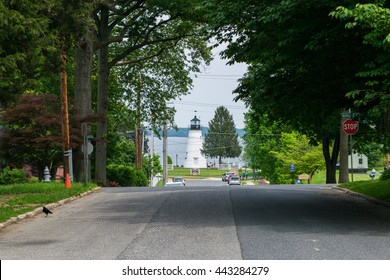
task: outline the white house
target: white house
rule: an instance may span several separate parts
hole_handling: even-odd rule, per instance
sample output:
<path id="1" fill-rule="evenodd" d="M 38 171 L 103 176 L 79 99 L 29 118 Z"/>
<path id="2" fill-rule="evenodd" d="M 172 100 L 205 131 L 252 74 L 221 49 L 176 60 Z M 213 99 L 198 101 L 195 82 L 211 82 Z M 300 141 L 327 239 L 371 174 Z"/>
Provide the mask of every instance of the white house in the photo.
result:
<path id="1" fill-rule="evenodd" d="M 351 160 L 351 155 L 348 156 L 348 166 L 349 170 L 353 169 L 354 171 L 361 172 L 367 172 L 368 168 L 368 160 L 367 156 L 363 154 L 353 153 L 352 156 L 352 163 Z"/>

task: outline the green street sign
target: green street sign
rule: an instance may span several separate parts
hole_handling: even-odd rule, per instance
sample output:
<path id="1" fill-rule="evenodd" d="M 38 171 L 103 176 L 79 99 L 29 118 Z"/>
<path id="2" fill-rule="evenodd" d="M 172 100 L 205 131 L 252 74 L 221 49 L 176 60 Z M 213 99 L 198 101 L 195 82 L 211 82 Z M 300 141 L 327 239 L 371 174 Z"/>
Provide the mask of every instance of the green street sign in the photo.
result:
<path id="1" fill-rule="evenodd" d="M 356 113 L 341 113 L 342 118 L 348 118 L 346 119 L 352 118 L 352 119 L 358 116 L 360 114 Z"/>

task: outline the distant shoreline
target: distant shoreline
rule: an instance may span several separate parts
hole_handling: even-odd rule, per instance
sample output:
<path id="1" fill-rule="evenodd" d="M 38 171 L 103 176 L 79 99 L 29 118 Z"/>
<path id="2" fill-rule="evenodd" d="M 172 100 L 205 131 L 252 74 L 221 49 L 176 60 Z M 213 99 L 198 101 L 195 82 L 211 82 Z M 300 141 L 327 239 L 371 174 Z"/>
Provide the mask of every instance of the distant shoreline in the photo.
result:
<path id="1" fill-rule="evenodd" d="M 181 128 L 176 129 L 178 130 L 172 128 L 168 130 L 168 137 L 188 137 L 188 132 L 189 128 L 185 128 L 181 127 Z M 242 138 L 245 134 L 245 130 L 240 128 L 238 129 L 236 129 L 238 136 L 238 137 Z M 208 127 L 203 127 L 201 128 L 203 137 L 208 133 Z M 151 131 L 150 130 L 146 130 L 146 135 L 150 136 L 151 135 Z M 162 131 L 161 130 L 160 135 L 162 135 Z"/>

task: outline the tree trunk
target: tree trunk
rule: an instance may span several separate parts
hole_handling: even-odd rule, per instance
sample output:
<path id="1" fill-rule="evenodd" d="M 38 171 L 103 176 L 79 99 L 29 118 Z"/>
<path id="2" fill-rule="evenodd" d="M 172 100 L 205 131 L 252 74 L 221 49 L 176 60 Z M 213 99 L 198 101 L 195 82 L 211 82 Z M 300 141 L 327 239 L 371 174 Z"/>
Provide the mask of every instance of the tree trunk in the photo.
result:
<path id="1" fill-rule="evenodd" d="M 385 134 L 389 134 L 390 132 L 390 110 L 389 110 L 384 114 L 383 119 L 383 131 Z"/>
<path id="2" fill-rule="evenodd" d="M 142 165 L 143 147 L 142 142 L 143 144 L 143 133 L 142 129 L 141 112 L 141 94 L 140 89 L 137 89 L 137 100 L 136 105 L 137 103 L 136 112 L 136 121 L 135 134 L 136 132 L 135 143 L 136 148 L 135 151 L 135 164 L 138 169 L 142 169 Z"/>
<path id="3" fill-rule="evenodd" d="M 339 183 L 344 183 L 349 182 L 349 178 L 348 159 L 348 135 L 344 132 L 342 127 L 342 123 L 345 119 L 342 119 L 340 125 L 340 158 L 339 179 Z"/>
<path id="4" fill-rule="evenodd" d="M 138 169 L 142 169 L 143 167 L 143 161 L 142 163 L 143 155 L 143 144 L 142 146 L 143 140 L 143 129 L 140 127 L 136 127 L 136 148 L 135 152 L 136 156 L 136 166 Z"/>
<path id="5" fill-rule="evenodd" d="M 108 60 L 108 44 L 104 44 L 99 48 L 98 65 L 98 86 L 97 113 L 99 117 L 97 122 L 96 141 L 96 150 L 95 173 L 95 179 L 98 184 L 105 186 L 106 184 L 106 173 L 107 151 L 107 122 L 108 100 L 108 88 L 109 72 L 110 72 Z M 100 30 L 99 37 L 100 42 L 107 42 L 109 36 L 108 17 L 109 15 L 107 7 L 103 7 L 101 10 L 101 18 L 99 32 Z"/>
<path id="6" fill-rule="evenodd" d="M 93 30 L 90 26 L 85 35 L 81 38 L 76 47 L 75 62 L 75 101 L 74 103 L 75 117 L 77 121 L 87 117 L 92 113 L 91 105 L 92 103 L 91 75 L 92 71 L 93 51 Z M 81 150 L 81 145 L 79 148 L 75 149 L 73 154 L 74 164 L 74 179 L 77 181 L 83 181 L 84 177 L 84 156 Z M 89 178 L 91 173 L 89 165 Z"/>
<path id="7" fill-rule="evenodd" d="M 338 135 L 335 139 L 333 147 L 332 154 L 330 152 L 330 139 L 327 137 L 322 136 L 322 147 L 326 165 L 326 183 L 332 184 L 333 183 L 337 183 L 336 178 L 336 165 L 339 152 L 340 148 L 340 138 Z"/>

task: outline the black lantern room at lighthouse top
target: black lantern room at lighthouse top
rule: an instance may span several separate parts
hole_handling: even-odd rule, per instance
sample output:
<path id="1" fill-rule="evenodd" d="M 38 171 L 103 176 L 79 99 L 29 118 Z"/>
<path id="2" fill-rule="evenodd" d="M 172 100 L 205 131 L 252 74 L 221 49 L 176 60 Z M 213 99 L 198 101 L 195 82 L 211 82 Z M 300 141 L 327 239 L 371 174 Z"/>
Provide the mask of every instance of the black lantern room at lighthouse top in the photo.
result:
<path id="1" fill-rule="evenodd" d="M 200 121 L 196 116 L 195 114 L 195 116 L 190 122 L 190 129 L 193 130 L 199 130 L 201 129 L 200 125 Z"/>

